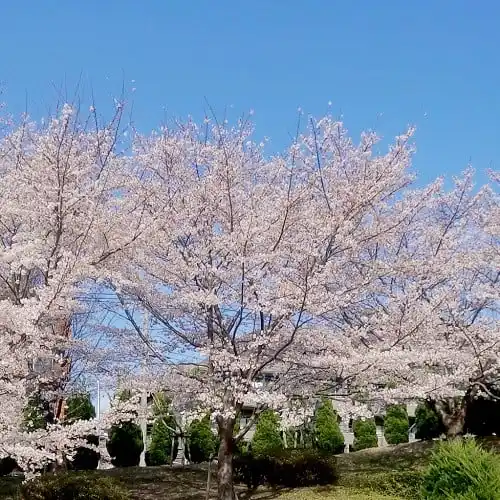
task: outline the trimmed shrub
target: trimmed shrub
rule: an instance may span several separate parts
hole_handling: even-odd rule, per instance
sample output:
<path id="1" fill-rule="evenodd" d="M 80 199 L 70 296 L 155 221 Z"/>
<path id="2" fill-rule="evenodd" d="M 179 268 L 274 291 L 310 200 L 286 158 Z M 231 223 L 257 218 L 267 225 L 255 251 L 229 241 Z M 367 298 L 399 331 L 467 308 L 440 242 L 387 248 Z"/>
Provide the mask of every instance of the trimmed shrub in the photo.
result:
<path id="1" fill-rule="evenodd" d="M 338 479 L 337 463 L 335 457 L 326 455 L 314 450 L 283 450 L 274 456 L 254 456 L 250 454 L 245 454 L 235 457 L 234 464 L 234 471 L 236 480 L 244 483 L 250 489 L 254 489 L 259 486 L 265 484 L 275 487 L 282 487 L 293 488 L 298 487 L 334 484 Z"/>
<path id="2" fill-rule="evenodd" d="M 78 447 L 74 457 L 72 461 L 68 461 L 67 465 L 70 470 L 80 471 L 84 471 L 93 470 L 97 469 L 100 457 L 100 454 L 92 449 L 84 447 Z M 99 442 L 98 436 L 92 435 L 87 436 L 87 442 L 92 445 L 98 446 Z"/>
<path id="3" fill-rule="evenodd" d="M 271 486 L 279 486 L 293 488 L 306 486 L 325 485 L 334 484 L 338 478 L 337 465 L 335 457 L 326 455 L 317 451 L 311 450 L 284 450 L 272 459 L 271 473 L 269 474 L 268 481 Z"/>
<path id="4" fill-rule="evenodd" d="M 342 475 L 338 485 L 358 490 L 367 490 L 385 495 L 389 495 L 392 498 L 398 498 L 412 500 L 419 500 L 423 479 L 421 471 L 408 470 L 408 471 L 379 472 L 373 471 L 369 473 L 359 473 Z"/>
<path id="5" fill-rule="evenodd" d="M 407 443 L 409 440 L 409 421 L 406 409 L 404 406 L 398 405 L 392 405 L 387 408 L 386 415 L 384 421 L 384 435 L 388 444 L 393 445 L 403 443 Z"/>
<path id="6" fill-rule="evenodd" d="M 271 461 L 270 457 L 259 456 L 257 457 L 248 452 L 244 452 L 234 456 L 233 461 L 233 470 L 234 480 L 239 483 L 245 484 L 248 489 L 254 489 L 266 483 Z"/>
<path id="7" fill-rule="evenodd" d="M 209 461 L 210 457 L 214 455 L 216 451 L 216 443 L 217 439 L 212 430 L 210 424 L 210 419 L 208 416 L 201 420 L 194 420 L 191 424 L 189 429 L 188 452 L 188 460 L 195 463 L 200 463 Z"/>
<path id="8" fill-rule="evenodd" d="M 416 433 L 415 435 L 416 439 L 425 440 L 430 440 L 439 437 L 445 430 L 441 420 L 430 401 L 426 401 L 419 404 L 415 413 L 415 423 Z"/>
<path id="9" fill-rule="evenodd" d="M 283 443 L 280 432 L 278 415 L 273 410 L 267 410 L 262 412 L 257 421 L 255 432 L 251 441 L 251 450 L 253 455 L 258 456 L 272 455 L 277 453 L 283 449 Z"/>
<path id="10" fill-rule="evenodd" d="M 498 456 L 481 448 L 473 439 L 459 439 L 441 443 L 433 454 L 428 467 L 424 475 L 422 490 L 422 498 L 428 500 L 452 499 L 473 500 L 500 500 L 500 460 Z"/>
<path id="11" fill-rule="evenodd" d="M 127 421 L 111 427 L 109 438 L 107 442 L 107 450 L 112 459 L 112 464 L 117 467 L 124 467 L 137 466 L 140 461 L 140 455 L 143 449 L 143 443 L 142 432 L 139 426 L 132 422 Z"/>
<path id="12" fill-rule="evenodd" d="M 114 481 L 110 478 L 102 478 L 91 475 L 86 475 L 70 473 L 65 473 L 61 474 L 48 474 L 34 480 L 24 483 L 20 489 L 20 498 L 23 500 L 125 500 L 129 499 L 129 495 Z"/>
<path id="13" fill-rule="evenodd" d="M 315 414 L 315 447 L 322 452 L 335 454 L 342 453 L 344 449 L 344 437 L 339 427 L 337 414 L 334 410 L 331 400 L 324 399 Z"/>
<path id="14" fill-rule="evenodd" d="M 368 448 L 378 447 L 378 440 L 376 432 L 376 427 L 375 423 L 373 419 L 357 419 L 353 424 L 354 439 L 354 443 L 353 447 L 355 451 L 359 451 Z"/>

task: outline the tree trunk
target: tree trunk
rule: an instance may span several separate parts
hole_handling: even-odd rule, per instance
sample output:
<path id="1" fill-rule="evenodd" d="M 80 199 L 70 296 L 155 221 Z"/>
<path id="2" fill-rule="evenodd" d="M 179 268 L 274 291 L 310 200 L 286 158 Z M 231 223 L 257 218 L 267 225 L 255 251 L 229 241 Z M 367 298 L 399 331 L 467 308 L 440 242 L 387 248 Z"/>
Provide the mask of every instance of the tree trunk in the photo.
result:
<path id="1" fill-rule="evenodd" d="M 220 417 L 217 419 L 220 442 L 218 457 L 218 468 L 217 472 L 218 490 L 218 500 L 236 500 L 233 481 L 233 463 L 234 441 L 233 435 L 235 422 L 232 418 L 228 419 Z"/>
<path id="2" fill-rule="evenodd" d="M 436 410 L 441 418 L 446 431 L 447 438 L 453 438 L 461 435 L 464 433 L 466 410 L 466 402 L 465 398 L 454 398 L 436 402 L 435 405 Z"/>

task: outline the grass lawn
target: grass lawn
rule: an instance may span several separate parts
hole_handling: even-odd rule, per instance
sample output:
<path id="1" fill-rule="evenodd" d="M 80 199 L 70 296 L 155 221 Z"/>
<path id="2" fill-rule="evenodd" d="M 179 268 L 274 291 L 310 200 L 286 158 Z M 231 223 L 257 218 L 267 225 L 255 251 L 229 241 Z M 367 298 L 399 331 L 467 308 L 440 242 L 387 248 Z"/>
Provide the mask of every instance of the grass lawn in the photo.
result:
<path id="1" fill-rule="evenodd" d="M 276 497 L 279 500 L 397 500 L 399 497 L 389 496 L 373 492 L 358 490 L 354 490 L 350 488 L 337 487 L 329 489 L 307 488 L 281 494 Z M 258 500 L 258 496 L 254 498 Z"/>

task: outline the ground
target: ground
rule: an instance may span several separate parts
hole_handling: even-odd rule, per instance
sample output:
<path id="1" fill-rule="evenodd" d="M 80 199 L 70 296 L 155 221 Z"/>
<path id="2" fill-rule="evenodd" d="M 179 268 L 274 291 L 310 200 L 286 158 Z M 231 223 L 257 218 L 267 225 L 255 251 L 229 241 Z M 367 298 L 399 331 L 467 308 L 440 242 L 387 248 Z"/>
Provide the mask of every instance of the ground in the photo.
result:
<path id="1" fill-rule="evenodd" d="M 207 472 L 202 470 L 173 470 L 160 467 L 156 468 L 136 469 L 126 471 L 117 469 L 110 470 L 109 474 L 116 476 L 132 494 L 134 500 L 164 500 L 206 500 L 206 488 Z M 395 500 L 399 497 L 389 496 L 361 490 L 357 488 L 337 486 L 337 487 L 307 488 L 293 491 L 285 490 L 280 491 L 264 490 L 251 494 L 243 487 L 239 488 L 238 493 L 240 500 L 356 500 Z M 214 482 L 211 498 L 215 498 L 216 491 Z"/>
<path id="2" fill-rule="evenodd" d="M 206 471 L 198 469 L 193 470 L 187 469 L 173 469 L 158 467 L 114 469 L 107 471 L 98 472 L 94 474 L 114 476 L 131 494 L 131 500 L 206 500 Z M 307 488 L 293 491 L 287 490 L 278 491 L 264 490 L 249 494 L 244 487 L 239 488 L 238 494 L 240 500 L 377 500 L 397 500 L 398 497 L 380 494 L 356 488 L 340 486 L 336 487 Z M 14 500 L 17 487 L 18 480 L 11 478 L 3 478 L 0 482 L 0 499 Z M 216 498 L 215 484 L 213 484 L 210 498 Z"/>
<path id="3" fill-rule="evenodd" d="M 414 485 L 414 491 L 418 491 L 418 484 L 412 482 L 419 477 L 418 472 L 424 468 L 435 443 L 418 442 L 410 444 L 384 448 L 376 448 L 339 456 L 338 461 L 341 479 L 338 486 L 327 488 L 309 488 L 277 491 L 261 490 L 251 495 L 242 486 L 238 492 L 240 500 L 397 500 L 414 498 L 408 487 Z M 206 500 L 207 469 L 196 467 L 172 469 L 167 467 L 149 467 L 145 468 L 112 469 L 105 471 L 96 471 L 95 474 L 114 476 L 131 494 L 133 500 Z M 18 481 L 14 478 L 0 478 L 0 499 L 14 499 Z M 491 439 L 484 442 L 487 447 L 499 448 L 499 440 Z M 211 498 L 215 498 L 215 478 L 212 479 Z"/>

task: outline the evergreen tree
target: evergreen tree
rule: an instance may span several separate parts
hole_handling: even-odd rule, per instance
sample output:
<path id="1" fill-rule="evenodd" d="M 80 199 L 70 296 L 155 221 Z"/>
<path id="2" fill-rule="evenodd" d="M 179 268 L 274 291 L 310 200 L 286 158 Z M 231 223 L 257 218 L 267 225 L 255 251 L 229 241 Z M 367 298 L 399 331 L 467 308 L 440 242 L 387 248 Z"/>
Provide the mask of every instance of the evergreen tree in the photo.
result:
<path id="1" fill-rule="evenodd" d="M 390 405 L 387 409 L 384 421 L 384 435 L 387 443 L 393 445 L 403 443 L 407 443 L 409 440 L 409 422 L 407 412 L 405 407 L 401 405 Z"/>
<path id="2" fill-rule="evenodd" d="M 174 453 L 172 456 L 172 441 L 175 435 L 175 421 L 171 413 L 168 399 L 159 394 L 155 399 L 153 410 L 155 417 L 151 437 L 151 441 L 149 449 L 146 454 L 147 464 L 152 466 L 159 465 L 163 465 L 171 462 L 171 458 L 175 458 L 177 450 L 177 442 L 175 439 L 174 448 Z"/>
<path id="3" fill-rule="evenodd" d="M 342 453 L 344 446 L 344 437 L 339 426 L 337 414 L 333 408 L 332 401 L 328 399 L 324 399 L 318 408 L 315 415 L 315 445 L 320 451 L 335 454 Z"/>
<path id="4" fill-rule="evenodd" d="M 378 438 L 377 438 L 375 421 L 372 419 L 357 419 L 353 424 L 354 439 L 354 443 L 353 447 L 355 451 L 359 451 L 368 448 L 378 447 Z"/>
<path id="5" fill-rule="evenodd" d="M 140 455 L 143 450 L 143 443 L 142 432 L 139 426 L 132 422 L 127 421 L 112 426 L 109 434 L 109 438 L 107 442 L 107 449 L 112 459 L 112 464 L 117 467 L 121 467 L 138 466 L 140 459 Z"/>
<path id="6" fill-rule="evenodd" d="M 84 392 L 72 395 L 67 399 L 65 421 L 66 424 L 71 424 L 79 420 L 89 420 L 95 417 L 95 410 L 89 394 Z M 75 470 L 93 470 L 97 468 L 100 456 L 98 452 L 85 447 L 78 447 L 74 459 L 68 465 L 69 468 Z M 98 436 L 91 435 L 87 437 L 87 442 L 92 445 L 96 446 L 100 443 Z"/>
<path id="7" fill-rule="evenodd" d="M 262 456 L 271 455 L 283 449 L 283 442 L 280 434 L 279 417 L 273 410 L 267 410 L 262 412 L 257 421 L 256 428 L 251 443 L 251 449 L 253 454 L 257 456 Z"/>
<path id="8" fill-rule="evenodd" d="M 95 418 L 96 414 L 89 394 L 84 392 L 72 395 L 68 398 L 66 403 L 67 409 L 66 408 L 65 422 L 72 423 L 78 420 L 89 420 Z"/>
<path id="9" fill-rule="evenodd" d="M 435 410 L 431 401 L 426 401 L 419 404 L 416 410 L 415 416 L 416 438 L 422 440 L 430 440 L 438 437 L 445 431 L 440 417 Z"/>
<path id="10" fill-rule="evenodd" d="M 189 459 L 191 462 L 198 463 L 209 461 L 210 457 L 214 455 L 216 451 L 216 447 L 217 439 L 211 428 L 210 419 L 208 416 L 200 420 L 194 420 L 189 427 L 189 436 L 188 440 L 189 454 Z"/>

